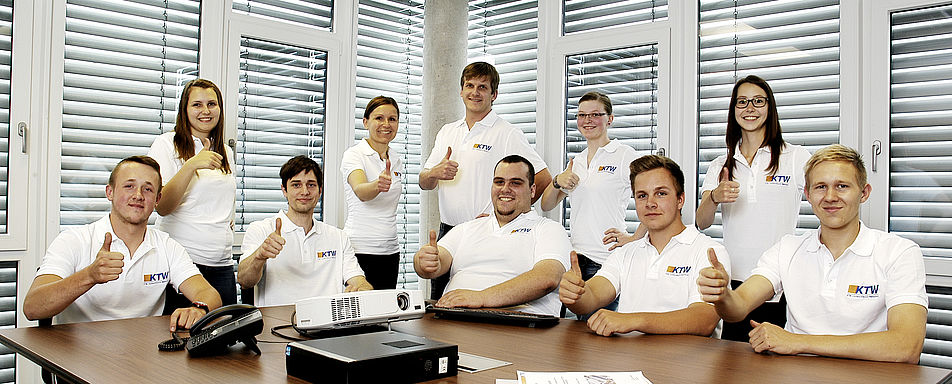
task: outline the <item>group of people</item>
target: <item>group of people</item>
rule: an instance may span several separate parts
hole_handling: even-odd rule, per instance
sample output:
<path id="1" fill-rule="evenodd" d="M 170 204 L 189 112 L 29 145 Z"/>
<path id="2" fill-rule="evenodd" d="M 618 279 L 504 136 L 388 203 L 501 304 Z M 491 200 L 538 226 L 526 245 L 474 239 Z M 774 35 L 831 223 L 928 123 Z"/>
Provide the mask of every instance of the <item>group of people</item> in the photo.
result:
<path id="1" fill-rule="evenodd" d="M 503 307 L 534 313 L 562 315 L 567 308 L 599 335 L 633 332 L 711 336 L 750 342 L 755 352 L 804 353 L 875 360 L 917 362 L 924 341 L 927 301 L 922 253 L 914 242 L 862 225 L 858 210 L 869 195 L 865 167 L 857 151 L 836 144 L 813 153 L 783 140 L 773 92 L 765 81 L 752 75 L 737 81 L 731 96 L 726 135 L 727 153 L 713 160 L 704 179 L 694 227 L 683 225 L 684 173 L 671 158 L 639 152 L 607 136 L 614 117 L 610 98 L 598 92 L 585 93 L 578 102 L 577 126 L 587 145 L 554 177 L 521 132 L 492 111 L 500 80 L 492 64 L 477 62 L 464 67 L 460 82 L 465 118 L 442 126 L 419 175 L 420 188 L 437 191 L 441 224 L 430 232 L 413 259 L 416 274 L 431 281 L 431 296 L 439 307 Z M 60 323 L 162 314 L 163 307 L 172 312 L 170 328 L 188 327 L 208 310 L 237 300 L 231 254 L 234 221 L 235 179 L 231 169 L 234 154 L 224 145 L 220 90 L 201 78 L 185 85 L 174 130 L 157 138 L 148 155 L 126 158 L 114 168 L 105 191 L 113 210 L 94 224 L 64 231 L 52 242 L 22 307 L 30 320 L 55 316 Z M 325 180 L 319 165 L 307 156 L 296 156 L 280 167 L 281 187 L 288 209 L 249 226 L 244 236 L 236 283 L 255 290 L 256 305 L 279 305 L 318 295 L 396 287 L 400 255 L 396 233 L 396 211 L 404 165 L 389 145 L 398 131 L 399 107 L 392 98 L 380 96 L 369 101 L 362 120 L 369 135 L 344 153 L 341 168 L 349 213 L 343 230 L 313 219 Z M 538 199 L 546 212 L 568 198 L 572 208 L 569 231 L 531 209 Z M 821 227 L 796 236 L 800 202 L 805 194 Z M 640 224 L 634 234 L 626 231 L 625 210 L 633 197 Z M 724 245 L 699 231 L 711 226 L 720 208 Z M 161 216 L 156 229 L 146 227 L 153 208 Z"/>

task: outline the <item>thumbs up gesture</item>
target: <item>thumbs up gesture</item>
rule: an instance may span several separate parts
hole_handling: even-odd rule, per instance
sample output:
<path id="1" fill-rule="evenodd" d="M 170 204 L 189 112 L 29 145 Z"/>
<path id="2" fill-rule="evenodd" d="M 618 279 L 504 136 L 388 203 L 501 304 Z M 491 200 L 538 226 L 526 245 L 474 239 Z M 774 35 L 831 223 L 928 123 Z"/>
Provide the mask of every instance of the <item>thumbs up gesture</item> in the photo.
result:
<path id="1" fill-rule="evenodd" d="M 712 201 L 718 204 L 723 203 L 732 203 L 736 201 L 740 192 L 740 184 L 736 181 L 729 180 L 728 170 L 726 167 L 721 169 L 721 172 L 719 178 L 719 184 L 711 193 Z"/>
<path id="2" fill-rule="evenodd" d="M 265 260 L 274 258 L 281 252 L 286 241 L 281 235 L 282 222 L 281 218 L 275 218 L 275 231 L 270 234 L 269 235 L 255 253 L 255 258 L 261 260 Z"/>
<path id="3" fill-rule="evenodd" d="M 436 239 L 437 236 L 435 230 L 429 230 L 429 242 L 420 248 L 418 259 L 420 270 L 426 273 L 435 273 L 439 271 L 441 267 L 441 264 L 439 256 L 439 248 Z"/>
<path id="4" fill-rule="evenodd" d="M 221 169 L 223 156 L 211 149 L 211 141 L 207 138 L 202 138 L 203 148 L 185 163 L 183 167 L 189 167 L 196 171 L 200 169 Z"/>
<path id="5" fill-rule="evenodd" d="M 578 184 L 580 178 L 572 171 L 574 164 L 574 156 L 568 164 L 566 169 L 563 172 L 556 176 L 558 184 L 560 185 L 562 190 L 568 192 L 574 190 Z"/>
<path id="6" fill-rule="evenodd" d="M 386 161 L 386 166 L 383 172 L 378 176 L 377 185 L 377 191 L 382 193 L 383 192 L 388 192 L 390 188 L 392 182 L 391 163 L 388 158 Z"/>
<path id="7" fill-rule="evenodd" d="M 698 290 L 704 301 L 712 303 L 720 302 L 725 296 L 729 290 L 730 277 L 724 266 L 719 261 L 713 248 L 709 248 L 707 253 L 711 266 L 703 269 L 699 272 L 699 276 L 697 280 Z"/>
<path id="8" fill-rule="evenodd" d="M 450 159 L 452 152 L 452 148 L 448 147 L 445 157 L 435 166 L 433 168 L 431 172 L 439 180 L 450 180 L 454 179 L 458 171 L 459 164 L 457 162 Z"/>
<path id="9" fill-rule="evenodd" d="M 118 279 L 124 265 L 124 256 L 120 253 L 111 251 L 112 234 L 108 232 L 105 235 L 103 244 L 92 263 L 87 268 L 89 275 L 96 284 L 104 283 Z"/>
<path id="10" fill-rule="evenodd" d="M 571 268 L 563 274 L 559 287 L 559 297 L 561 302 L 566 305 L 573 305 L 585 294 L 585 282 L 582 278 L 581 270 L 579 265 L 577 252 L 573 251 L 570 254 Z"/>

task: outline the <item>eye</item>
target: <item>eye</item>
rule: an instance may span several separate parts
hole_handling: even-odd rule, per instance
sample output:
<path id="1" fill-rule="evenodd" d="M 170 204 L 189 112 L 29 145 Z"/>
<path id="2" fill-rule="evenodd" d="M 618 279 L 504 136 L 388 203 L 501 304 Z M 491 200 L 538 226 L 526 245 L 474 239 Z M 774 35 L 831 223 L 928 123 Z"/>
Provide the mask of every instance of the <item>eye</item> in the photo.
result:
<path id="1" fill-rule="evenodd" d="M 667 196 L 668 193 L 665 191 L 660 191 L 656 193 L 658 194 L 656 195 L 661 196 Z"/>
<path id="2" fill-rule="evenodd" d="M 640 192 L 638 193 L 637 193 L 635 197 L 638 199 L 644 199 L 647 195 L 646 193 Z"/>

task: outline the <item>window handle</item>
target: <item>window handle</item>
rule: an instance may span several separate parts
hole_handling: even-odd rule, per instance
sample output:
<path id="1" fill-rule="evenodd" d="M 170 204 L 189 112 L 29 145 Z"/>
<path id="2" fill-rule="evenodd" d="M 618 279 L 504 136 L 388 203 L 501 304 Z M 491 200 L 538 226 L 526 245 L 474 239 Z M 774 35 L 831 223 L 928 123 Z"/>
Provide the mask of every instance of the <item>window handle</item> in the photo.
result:
<path id="1" fill-rule="evenodd" d="M 227 145 L 232 148 L 233 152 L 236 152 L 236 140 L 234 139 L 229 139 Z"/>
<path id="2" fill-rule="evenodd" d="M 27 143 L 27 124 L 24 122 L 19 122 L 17 126 L 17 133 L 21 138 L 21 152 L 26 155 L 28 146 Z"/>
<path id="3" fill-rule="evenodd" d="M 872 158 L 873 156 L 872 163 L 872 172 L 877 172 L 877 168 L 878 158 L 882 151 L 881 144 L 881 140 L 874 140 L 872 144 Z"/>
<path id="4" fill-rule="evenodd" d="M 664 148 L 662 147 L 657 150 L 657 155 L 661 156 L 665 156 L 665 152 L 666 152 Z"/>

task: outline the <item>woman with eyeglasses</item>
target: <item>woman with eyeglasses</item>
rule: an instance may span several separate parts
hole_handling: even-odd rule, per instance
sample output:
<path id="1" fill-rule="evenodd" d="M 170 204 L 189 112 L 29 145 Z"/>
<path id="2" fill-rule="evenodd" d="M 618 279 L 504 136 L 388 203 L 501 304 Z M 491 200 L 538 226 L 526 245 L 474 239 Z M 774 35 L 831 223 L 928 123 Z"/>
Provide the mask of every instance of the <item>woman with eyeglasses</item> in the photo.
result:
<path id="1" fill-rule="evenodd" d="M 606 260 L 611 250 L 643 236 L 645 232 L 640 226 L 634 235 L 629 235 L 626 230 L 625 213 L 632 195 L 629 175 L 631 162 L 646 153 L 642 153 L 616 140 L 609 140 L 607 129 L 613 121 L 612 106 L 610 98 L 604 94 L 592 91 L 580 97 L 576 116 L 578 132 L 586 139 L 586 148 L 570 160 L 565 170 L 556 176 L 545 190 L 541 199 L 542 210 L 553 210 L 564 198 L 569 197 L 571 209 L 570 232 L 572 245 L 578 256 L 579 266 L 584 280 L 591 279 Z M 617 300 L 604 308 L 615 311 L 618 304 Z M 582 320 L 589 314 L 578 314 Z"/>
<path id="2" fill-rule="evenodd" d="M 783 236 L 795 232 L 805 182 L 804 167 L 811 154 L 803 147 L 787 143 L 783 139 L 774 94 L 767 82 L 759 77 L 751 75 L 737 81 L 732 92 L 725 137 L 727 153 L 716 158 L 710 163 L 702 186 L 701 200 L 696 212 L 696 225 L 702 230 L 712 226 L 716 210 L 720 207 L 723 227 L 723 241 L 731 259 L 732 288 L 736 288 L 749 277 L 763 252 L 772 246 Z M 748 342 L 748 332 L 752 329 L 748 320 L 768 321 L 783 328 L 785 321 L 785 302 L 782 297 L 779 302 L 768 302 L 753 312 L 744 321 L 725 325 L 721 338 Z"/>

